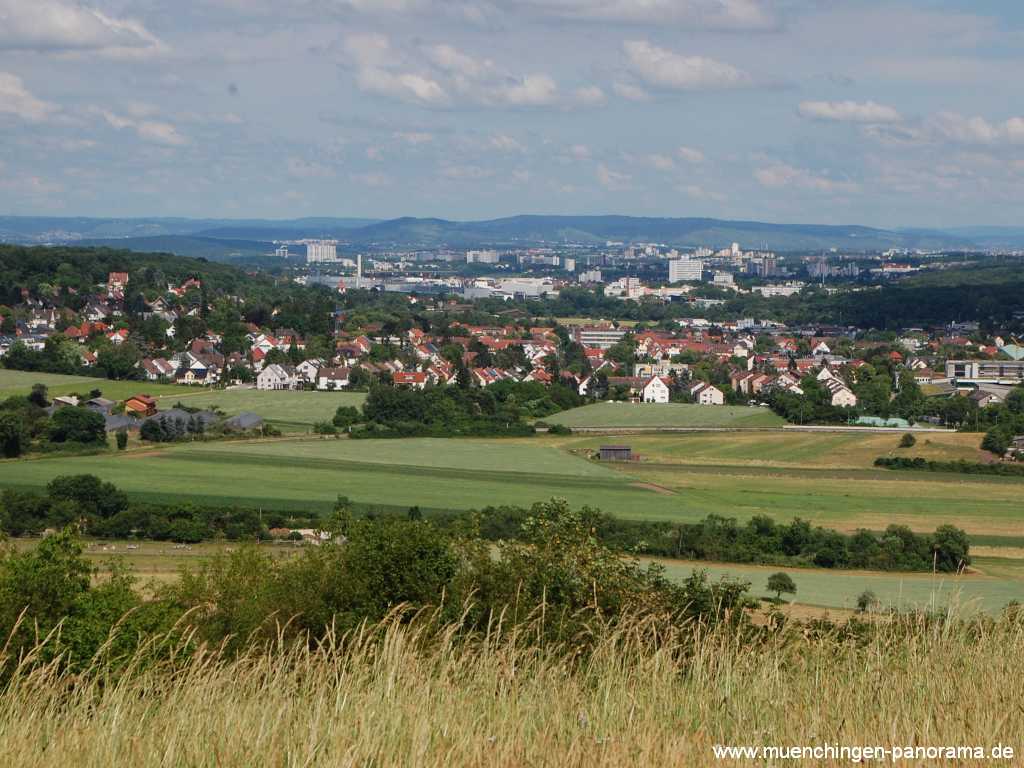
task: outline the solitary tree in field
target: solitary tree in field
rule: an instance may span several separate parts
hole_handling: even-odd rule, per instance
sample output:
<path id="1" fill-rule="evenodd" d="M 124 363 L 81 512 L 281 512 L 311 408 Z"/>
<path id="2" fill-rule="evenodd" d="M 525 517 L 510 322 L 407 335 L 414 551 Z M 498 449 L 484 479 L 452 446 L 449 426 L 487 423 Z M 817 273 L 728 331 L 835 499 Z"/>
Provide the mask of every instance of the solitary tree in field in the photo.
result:
<path id="1" fill-rule="evenodd" d="M 797 590 L 796 586 L 792 578 L 787 573 L 779 572 L 770 576 L 767 583 L 767 589 L 771 592 L 776 592 L 776 602 L 781 602 L 781 593 L 795 594 Z"/>

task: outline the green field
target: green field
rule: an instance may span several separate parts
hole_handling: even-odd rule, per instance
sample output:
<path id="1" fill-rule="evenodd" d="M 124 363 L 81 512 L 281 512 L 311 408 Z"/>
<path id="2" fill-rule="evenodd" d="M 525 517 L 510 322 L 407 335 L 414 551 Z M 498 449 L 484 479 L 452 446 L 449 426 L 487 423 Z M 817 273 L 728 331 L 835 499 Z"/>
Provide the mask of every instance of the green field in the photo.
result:
<path id="1" fill-rule="evenodd" d="M 682 428 L 732 428 L 777 427 L 784 423 L 783 419 L 766 409 L 743 406 L 703 406 L 687 404 L 673 404 L 602 402 L 574 409 L 548 417 L 544 421 L 576 428 L 646 428 L 659 427 Z"/>
<path id="2" fill-rule="evenodd" d="M 761 597 L 775 597 L 765 589 L 769 575 L 781 571 L 789 573 L 797 587 L 797 594 L 785 597 L 798 605 L 856 610 L 857 597 L 866 590 L 874 592 L 882 608 L 910 609 L 915 608 L 942 609 L 953 606 L 967 614 L 977 611 L 998 612 L 1013 600 L 1024 601 L 1024 561 L 982 557 L 976 558 L 975 565 L 979 573 L 964 576 L 846 571 L 726 564 L 713 564 L 683 561 L 656 560 L 666 567 L 666 575 L 675 580 L 685 579 L 695 570 L 706 570 L 712 579 L 727 577 L 743 580 L 751 583 L 751 594 Z"/>
<path id="3" fill-rule="evenodd" d="M 122 400 L 137 394 L 147 394 L 157 398 L 160 410 L 170 408 L 179 401 L 190 407 L 202 408 L 217 407 L 230 416 L 245 411 L 256 413 L 286 432 L 308 432 L 314 423 L 331 419 L 340 405 L 362 406 L 366 394 L 350 392 L 266 391 L 247 388 L 213 389 L 135 381 L 115 381 L 104 379 L 28 372 L 0 369 L 0 396 L 27 394 L 35 382 L 47 385 L 50 397 L 75 393 L 87 396 L 91 390 L 99 390 L 107 399 Z"/>
<path id="4" fill-rule="evenodd" d="M 287 390 L 272 391 L 249 388 L 236 388 L 217 390 L 177 387 L 174 393 L 164 394 L 158 397 L 159 407 L 164 410 L 179 400 L 188 407 L 202 408 L 217 407 L 229 415 L 245 411 L 256 413 L 287 432 L 306 432 L 315 422 L 330 421 L 339 406 L 361 407 L 366 397 L 364 393 L 348 392 L 291 391 Z"/>
<path id="5" fill-rule="evenodd" d="M 326 510 L 340 493 L 362 504 L 454 510 L 505 504 L 525 505 L 557 495 L 576 505 L 590 505 L 629 519 L 698 520 L 711 513 L 743 519 L 765 514 L 783 522 L 798 516 L 826 526 L 849 531 L 862 527 L 879 530 L 896 521 L 920 531 L 932 531 L 941 523 L 953 523 L 973 534 L 1008 537 L 1021 535 L 1024 480 L 991 476 L 901 472 L 875 469 L 860 460 L 832 466 L 819 441 L 834 436 L 776 433 L 760 436 L 778 441 L 779 456 L 805 455 L 800 464 L 761 465 L 740 458 L 692 463 L 660 461 L 657 450 L 679 453 L 689 439 L 706 446 L 706 434 L 644 437 L 649 460 L 601 465 L 585 458 L 600 441 L 590 437 L 497 439 L 415 439 L 393 440 L 304 439 L 194 443 L 97 455 L 0 462 L 0 486 L 40 487 L 58 474 L 92 472 L 138 496 L 156 499 L 191 499 L 283 509 Z M 748 441 L 753 435 L 724 433 L 716 437 L 726 445 L 736 440 L 746 451 L 769 452 L 771 447 Z M 847 443 L 835 443 L 833 455 L 871 455 L 875 448 L 853 450 Z M 827 463 L 815 465 L 810 449 L 817 448 Z M 879 435 L 840 436 L 875 443 Z"/>
<path id="6" fill-rule="evenodd" d="M 860 527 L 879 530 L 896 521 L 927 532 L 944 523 L 956 524 L 989 545 L 976 564 L 983 573 L 956 580 L 966 598 L 980 598 L 986 609 L 1024 595 L 1024 560 L 1005 560 L 1009 548 L 1024 535 L 1024 481 L 1010 478 L 878 470 L 870 466 L 873 455 L 895 451 L 899 435 L 797 433 L 792 432 L 649 435 L 629 439 L 643 461 L 603 464 L 585 458 L 603 441 L 591 436 L 477 439 L 348 440 L 308 438 L 183 444 L 87 456 L 0 461 L 0 487 L 39 488 L 59 474 L 94 473 L 140 499 L 240 505 L 301 513 L 327 512 L 340 494 L 360 505 L 400 510 L 417 505 L 428 511 L 459 510 L 504 504 L 527 505 L 553 497 L 564 497 L 574 506 L 589 505 L 628 519 L 699 520 L 710 513 L 743 519 L 763 513 L 783 522 L 797 516 L 848 532 Z M 922 602 L 932 593 L 932 580 L 923 576 L 795 570 L 799 602 L 837 607 L 850 606 L 858 593 L 869 587 L 884 600 Z M 976 451 L 977 435 L 939 435 L 913 449 L 946 456 Z"/>
<path id="7" fill-rule="evenodd" d="M 896 433 L 805 432 L 793 430 L 784 432 L 758 431 L 725 434 L 718 432 L 631 435 L 621 441 L 629 445 L 645 464 L 733 465 L 742 467 L 763 466 L 818 468 L 847 468 L 872 469 L 874 460 L 881 456 L 918 456 L 933 460 L 991 461 L 994 457 L 980 449 L 981 434 L 971 433 L 931 433 L 920 436 L 915 447 L 900 448 L 901 435 Z M 595 450 L 609 441 L 607 437 L 581 438 L 572 446 Z"/>
<path id="8" fill-rule="evenodd" d="M 122 400 L 135 394 L 146 393 L 155 396 L 172 396 L 178 393 L 186 393 L 190 391 L 189 387 L 170 384 L 134 381 L 117 381 L 101 378 L 63 375 L 0 369 L 0 396 L 26 395 L 37 382 L 47 386 L 51 397 L 71 394 L 86 395 L 94 389 L 100 390 L 104 397 L 114 400 Z"/>

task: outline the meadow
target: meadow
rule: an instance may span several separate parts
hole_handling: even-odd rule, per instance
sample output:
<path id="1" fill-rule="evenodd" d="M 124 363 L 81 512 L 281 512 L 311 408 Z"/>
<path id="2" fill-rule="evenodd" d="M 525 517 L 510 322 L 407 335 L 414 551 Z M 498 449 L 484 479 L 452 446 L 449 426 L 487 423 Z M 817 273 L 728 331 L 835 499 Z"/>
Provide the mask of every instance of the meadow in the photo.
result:
<path id="1" fill-rule="evenodd" d="M 546 422 L 576 428 L 751 428 L 778 427 L 784 423 L 783 419 L 767 409 L 744 406 L 728 406 L 716 407 L 670 403 L 666 404 L 646 403 L 601 402 L 569 410 L 546 418 Z"/>
<path id="2" fill-rule="evenodd" d="M 361 407 L 366 397 L 362 392 L 263 391 L 250 387 L 237 387 L 221 389 L 135 381 L 114 381 L 106 379 L 48 374 L 0 369 L 0 397 L 27 394 L 35 383 L 46 384 L 50 397 L 71 394 L 88 396 L 92 390 L 99 390 L 105 398 L 120 401 L 137 394 L 147 394 L 157 399 L 159 408 L 165 410 L 180 402 L 189 407 L 202 408 L 216 407 L 229 416 L 244 412 L 254 412 L 286 433 L 308 433 L 317 421 L 330 421 L 339 405 Z"/>
<path id="3" fill-rule="evenodd" d="M 974 557 L 972 564 L 972 573 L 966 576 L 945 574 L 897 573 L 714 563 L 648 558 L 649 562 L 657 562 L 664 566 L 667 577 L 680 582 L 696 570 L 706 570 L 712 579 L 727 577 L 750 582 L 751 594 L 760 597 L 775 597 L 765 588 L 769 575 L 782 571 L 789 574 L 797 588 L 796 594 L 783 597 L 791 605 L 806 608 L 827 608 L 855 611 L 858 596 L 869 590 L 878 598 L 878 608 L 904 610 L 916 609 L 945 610 L 952 608 L 965 615 L 981 611 L 995 615 L 1013 600 L 1024 602 L 1024 560 L 998 557 Z"/>
<path id="4" fill-rule="evenodd" d="M 876 746 L 911 750 L 892 762 L 908 765 L 1012 765 L 1018 760 L 944 759 L 919 750 L 953 745 L 990 750 L 999 745 L 1021 755 L 1024 718 L 1018 695 L 1024 684 L 1024 624 L 1007 619 L 987 625 L 931 624 L 878 620 L 878 629 L 859 643 L 835 633 L 783 629 L 760 642 L 744 641 L 728 627 L 683 626 L 651 641 L 649 628 L 628 624 L 599 633 L 589 654 L 569 659 L 560 649 L 536 645 L 499 622 L 475 644 L 454 631 L 432 630 L 394 619 L 350 635 L 329 637 L 322 645 L 277 643 L 233 657 L 210 649 L 172 664 L 129 663 L 121 675 L 113 678 L 101 663 L 65 682 L 55 662 L 18 669 L 0 694 L 0 748 L 8 764 L 28 768 L 70 765 L 92 768 L 113 765 L 215 765 L 227 768 L 286 766 L 562 766 L 841 765 L 874 761 L 850 756 L 783 760 L 716 757 L 716 746 Z"/>

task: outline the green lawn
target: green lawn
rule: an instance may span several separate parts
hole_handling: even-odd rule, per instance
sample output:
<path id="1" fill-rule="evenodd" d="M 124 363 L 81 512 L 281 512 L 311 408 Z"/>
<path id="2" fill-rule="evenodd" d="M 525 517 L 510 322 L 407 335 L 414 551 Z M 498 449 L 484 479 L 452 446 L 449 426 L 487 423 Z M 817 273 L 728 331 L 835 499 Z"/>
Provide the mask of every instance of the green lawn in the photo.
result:
<path id="1" fill-rule="evenodd" d="M 836 608 L 855 609 L 858 595 L 867 590 L 874 592 L 883 608 L 945 608 L 951 606 L 966 613 L 978 611 L 998 612 L 1012 600 L 1024 601 L 1024 561 L 995 558 L 977 558 L 975 564 L 980 573 L 965 576 L 846 571 L 703 563 L 686 561 L 656 560 L 666 567 L 666 575 L 677 580 L 685 579 L 694 570 L 706 570 L 713 580 L 724 576 L 749 581 L 754 596 L 774 596 L 766 590 L 767 578 L 773 573 L 784 571 L 792 577 L 797 588 L 796 594 L 784 598 L 798 604 Z"/>
<path id="2" fill-rule="evenodd" d="M 687 428 L 741 428 L 781 426 L 785 421 L 767 409 L 742 406 L 703 406 L 687 404 L 670 404 L 602 402 L 574 409 L 548 417 L 545 421 L 575 428 L 584 427 L 597 428 L 662 427 Z"/>

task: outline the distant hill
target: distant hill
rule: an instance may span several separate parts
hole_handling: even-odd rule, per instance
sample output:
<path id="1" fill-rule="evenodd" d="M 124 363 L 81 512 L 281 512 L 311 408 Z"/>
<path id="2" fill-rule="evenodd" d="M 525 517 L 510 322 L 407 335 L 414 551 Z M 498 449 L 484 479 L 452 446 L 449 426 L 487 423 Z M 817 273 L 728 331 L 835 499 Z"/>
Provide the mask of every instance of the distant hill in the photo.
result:
<path id="1" fill-rule="evenodd" d="M 355 244 L 377 244 L 470 247 L 484 245 L 563 243 L 599 244 L 608 241 L 653 242 L 676 246 L 704 246 L 722 247 L 736 241 L 746 248 L 765 247 L 776 250 L 816 250 L 832 248 L 859 251 L 899 247 L 928 249 L 958 247 L 969 248 L 972 244 L 968 239 L 936 232 L 900 232 L 853 225 L 849 226 L 782 224 L 702 218 L 657 218 L 614 216 L 518 216 L 475 222 L 457 222 L 439 219 L 404 218 L 381 222 L 338 234 L 339 238 Z"/>
<path id="2" fill-rule="evenodd" d="M 145 253 L 169 253 L 181 256 L 200 258 L 218 262 L 243 264 L 251 266 L 272 266 L 281 264 L 282 260 L 272 254 L 276 246 L 271 242 L 266 242 L 179 235 L 164 235 L 152 237 L 91 238 L 75 241 L 75 245 L 116 248 Z"/>
<path id="3" fill-rule="evenodd" d="M 480 221 L 455 221 L 433 218 L 401 218 L 383 221 L 369 219 L 321 217 L 284 220 L 247 219 L 243 220 L 163 218 L 111 219 L 39 217 L 0 217 L 0 241 L 23 243 L 48 243 L 101 242 L 141 250 L 160 250 L 225 259 L 229 253 L 268 253 L 267 243 L 278 240 L 324 237 L 337 239 L 351 247 L 386 246 L 409 248 L 449 246 L 461 248 L 575 243 L 595 245 L 610 241 L 663 243 L 672 246 L 698 246 L 723 247 L 737 241 L 745 248 L 764 247 L 780 251 L 818 251 L 832 248 L 849 252 L 896 248 L 927 249 L 1024 248 L 1024 228 L 977 227 L 945 230 L 912 229 L 890 230 L 854 225 L 785 224 L 705 218 L 665 218 L 618 216 L 557 216 L 527 215 Z M 186 238 L 160 243 L 149 238 Z M 222 246 L 208 241 L 232 241 Z"/>
<path id="4" fill-rule="evenodd" d="M 290 239 L 316 235 L 319 231 L 343 231 L 372 224 L 378 220 L 361 218 L 306 218 L 286 220 L 264 220 L 162 218 L 158 217 L 142 218 L 36 217 L 0 216 L 0 240 L 25 244 L 36 243 L 66 243 L 92 239 L 196 235 L 206 236 L 207 232 L 227 231 L 224 237 L 248 240 Z M 282 232 L 281 237 L 272 237 L 261 234 L 268 231 Z"/>

